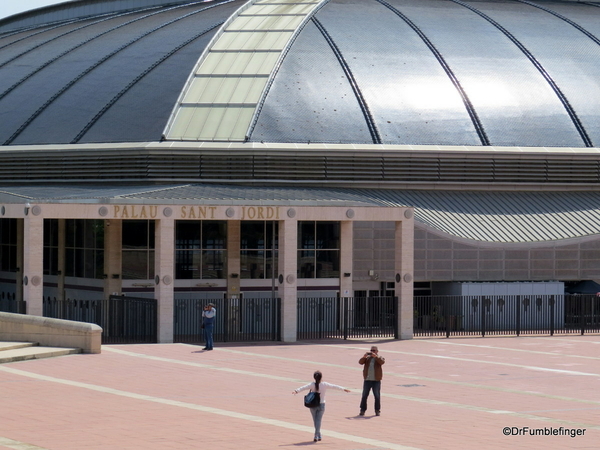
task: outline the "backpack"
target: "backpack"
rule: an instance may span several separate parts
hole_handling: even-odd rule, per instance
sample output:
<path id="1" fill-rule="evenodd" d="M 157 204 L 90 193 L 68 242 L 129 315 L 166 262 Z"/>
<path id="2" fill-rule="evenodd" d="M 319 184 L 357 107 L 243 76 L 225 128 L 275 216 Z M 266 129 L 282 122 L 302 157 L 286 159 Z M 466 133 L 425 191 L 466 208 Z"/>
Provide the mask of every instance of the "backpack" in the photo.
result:
<path id="1" fill-rule="evenodd" d="M 305 395 L 304 400 L 304 406 L 311 408 L 318 407 L 320 404 L 320 393 L 312 391 Z"/>

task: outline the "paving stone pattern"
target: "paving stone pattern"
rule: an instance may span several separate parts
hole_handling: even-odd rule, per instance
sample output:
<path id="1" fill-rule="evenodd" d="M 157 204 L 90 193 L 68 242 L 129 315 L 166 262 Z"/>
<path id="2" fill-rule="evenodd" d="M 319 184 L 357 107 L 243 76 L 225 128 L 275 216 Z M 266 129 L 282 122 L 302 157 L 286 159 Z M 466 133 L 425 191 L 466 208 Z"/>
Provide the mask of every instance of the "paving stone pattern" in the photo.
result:
<path id="1" fill-rule="evenodd" d="M 101 355 L 82 354 L 2 364 L 0 368 L 0 449 L 39 450 L 137 449 L 288 450 L 310 447 L 332 450 L 565 449 L 597 449 L 600 441 L 600 336 L 582 336 L 469 338 L 362 341 L 331 341 L 315 343 L 243 345 L 231 344 L 203 352 L 200 346 L 181 344 L 127 345 L 103 346 Z M 385 358 L 381 417 L 374 416 L 372 396 L 365 417 L 358 416 L 363 373 L 357 359 L 374 343 Z M 311 412 L 302 405 L 302 395 L 291 395 L 293 389 L 311 381 L 313 371 L 322 370 L 324 380 L 350 388 L 352 392 L 328 391 L 321 442 L 314 443 Z"/>

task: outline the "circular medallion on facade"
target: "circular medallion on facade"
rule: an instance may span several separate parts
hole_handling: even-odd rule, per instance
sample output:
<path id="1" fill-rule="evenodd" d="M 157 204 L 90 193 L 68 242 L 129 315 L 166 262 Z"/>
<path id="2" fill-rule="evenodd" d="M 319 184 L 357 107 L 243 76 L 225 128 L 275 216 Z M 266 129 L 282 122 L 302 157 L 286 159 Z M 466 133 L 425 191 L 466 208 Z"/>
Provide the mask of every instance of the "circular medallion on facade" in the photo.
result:
<path id="1" fill-rule="evenodd" d="M 33 215 L 37 216 L 41 214 L 42 210 L 40 206 L 36 205 L 34 206 L 33 206 L 31 210 Z"/>
<path id="2" fill-rule="evenodd" d="M 294 218 L 296 215 L 296 210 L 292 208 L 291 208 L 287 210 L 287 214 L 289 218 Z"/>
<path id="3" fill-rule="evenodd" d="M 36 275 L 31 278 L 31 284 L 34 286 L 39 286 L 41 282 L 41 277 L 40 277 Z"/>
<path id="4" fill-rule="evenodd" d="M 279 283 L 282 284 L 284 280 L 284 278 L 282 274 L 280 274 L 278 278 Z"/>
<path id="5" fill-rule="evenodd" d="M 397 273 L 395 277 L 396 284 L 397 283 L 399 283 L 401 281 L 401 277 L 399 273 Z"/>
<path id="6" fill-rule="evenodd" d="M 160 279 L 159 275 L 156 275 L 155 278 L 155 284 L 158 285 L 160 281 Z"/>
<path id="7" fill-rule="evenodd" d="M 235 209 L 231 207 L 228 207 L 226 211 L 226 216 L 230 218 L 234 217 L 235 213 Z"/>
<path id="8" fill-rule="evenodd" d="M 348 209 L 346 212 L 347 219 L 348 218 L 354 218 L 355 214 L 355 211 L 352 209 Z"/>
<path id="9" fill-rule="evenodd" d="M 104 206 L 103 206 L 99 208 L 98 212 L 100 216 L 105 217 L 108 213 L 108 208 Z"/>
<path id="10" fill-rule="evenodd" d="M 163 215 L 166 217 L 171 217 L 173 210 L 169 207 L 165 207 L 163 210 Z"/>
<path id="11" fill-rule="evenodd" d="M 4 205 L 3 207 L 2 205 L 1 211 L 1 215 L 5 215 L 6 210 Z"/>
<path id="12" fill-rule="evenodd" d="M 294 283 L 295 279 L 295 276 L 293 274 L 289 274 L 288 276 L 287 274 L 286 281 L 290 284 Z"/>
<path id="13" fill-rule="evenodd" d="M 409 283 L 409 282 L 413 281 L 411 280 L 413 279 L 411 274 L 410 273 L 406 273 L 403 278 L 405 282 Z"/>
<path id="14" fill-rule="evenodd" d="M 29 281 L 27 276 L 24 276 L 23 281 L 23 285 L 27 286 Z"/>
<path id="15" fill-rule="evenodd" d="M 171 284 L 173 280 L 171 276 L 169 275 L 165 275 L 162 280 L 165 285 L 169 285 Z"/>
<path id="16" fill-rule="evenodd" d="M 413 217 L 413 211 L 409 209 L 405 210 L 404 214 L 405 218 L 410 219 Z"/>

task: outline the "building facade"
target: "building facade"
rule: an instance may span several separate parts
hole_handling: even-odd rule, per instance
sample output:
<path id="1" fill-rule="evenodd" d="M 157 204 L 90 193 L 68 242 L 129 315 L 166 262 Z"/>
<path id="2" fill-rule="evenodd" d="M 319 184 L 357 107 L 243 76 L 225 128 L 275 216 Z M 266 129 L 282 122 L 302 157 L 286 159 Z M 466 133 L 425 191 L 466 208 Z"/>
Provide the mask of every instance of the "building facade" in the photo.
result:
<path id="1" fill-rule="evenodd" d="M 596 3 L 568 1 L 356 0 L 253 0 L 249 1 L 79 0 L 21 14 L 0 20 L 0 295 L 26 300 L 28 314 L 43 314 L 43 298 L 105 298 L 113 294 L 152 297 L 159 301 L 159 340 L 172 341 L 173 301 L 179 298 L 234 298 L 279 296 L 283 301 L 283 340 L 296 340 L 296 301 L 303 297 L 398 297 L 400 338 L 412 337 L 413 295 L 445 294 L 466 283 L 569 283 L 600 278 L 599 122 L 600 9 Z"/>

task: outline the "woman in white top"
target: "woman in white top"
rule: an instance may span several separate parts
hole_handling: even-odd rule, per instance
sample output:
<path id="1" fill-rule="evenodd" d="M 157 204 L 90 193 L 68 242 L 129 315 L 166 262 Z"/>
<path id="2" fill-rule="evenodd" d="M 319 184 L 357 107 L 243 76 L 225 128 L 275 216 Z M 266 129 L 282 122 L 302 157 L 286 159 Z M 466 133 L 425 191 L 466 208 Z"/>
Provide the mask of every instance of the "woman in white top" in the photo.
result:
<path id="1" fill-rule="evenodd" d="M 321 441 L 322 437 L 320 431 L 322 418 L 325 408 L 325 396 L 328 388 L 332 388 L 345 391 L 346 392 L 350 392 L 350 390 L 337 385 L 325 382 L 321 382 L 322 374 L 320 371 L 316 371 L 313 376 L 315 381 L 299 388 L 295 389 L 292 393 L 294 395 L 309 388 L 311 392 L 318 392 L 320 395 L 320 406 L 310 408 L 311 416 L 312 414 L 315 430 L 314 441 Z"/>

